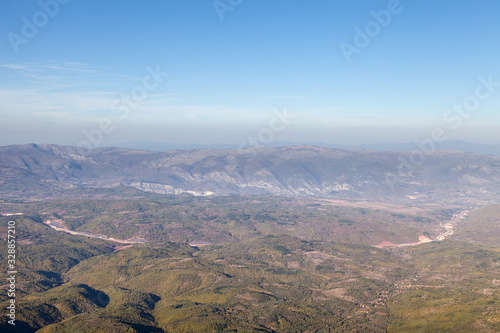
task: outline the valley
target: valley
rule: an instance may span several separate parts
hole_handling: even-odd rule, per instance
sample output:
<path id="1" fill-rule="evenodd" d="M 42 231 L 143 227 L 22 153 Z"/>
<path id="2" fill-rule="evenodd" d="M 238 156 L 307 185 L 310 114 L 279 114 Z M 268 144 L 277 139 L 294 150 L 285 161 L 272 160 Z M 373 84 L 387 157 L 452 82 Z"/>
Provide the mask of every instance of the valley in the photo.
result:
<path id="1" fill-rule="evenodd" d="M 69 147 L 41 146 L 4 147 L 10 154 L 0 154 L 0 161 L 11 169 L 0 176 L 0 246 L 7 246 L 7 222 L 15 219 L 18 283 L 16 293 L 16 327 L 13 331 L 3 316 L 0 322 L 1 332 L 235 332 L 489 332 L 500 330 L 500 210 L 495 159 L 460 153 L 460 157 L 473 159 L 469 167 L 449 168 L 445 160 L 456 153 L 437 153 L 435 169 L 413 173 L 414 183 L 379 185 L 391 157 L 369 152 L 349 152 L 307 147 L 262 149 L 263 155 L 248 165 L 232 158 L 234 152 L 201 150 L 163 153 L 116 149 L 102 149 L 85 158 L 74 154 Z M 441 177 L 450 172 L 456 180 L 444 190 L 434 177 Z M 327 162 L 313 168 L 307 161 L 318 156 L 325 153 Z M 472 189 L 469 182 L 473 176 L 484 178 L 483 187 Z M 367 177 L 365 171 L 352 171 L 368 162 L 368 170 L 381 169 Z M 3 291 L 0 295 L 0 306 L 5 307 L 9 297 Z"/>
<path id="2" fill-rule="evenodd" d="M 430 242 L 441 241 L 454 234 L 454 229 L 457 223 L 465 217 L 466 217 L 469 211 L 465 210 L 457 214 L 448 222 L 441 222 L 440 226 L 446 230 L 432 239 L 426 236 L 419 236 L 419 241 L 412 243 L 394 244 L 388 241 L 383 241 L 379 244 L 374 246 L 379 248 L 388 247 L 399 247 L 414 246 Z M 76 235 L 107 240 L 112 242 L 128 244 L 140 244 L 149 242 L 146 239 L 135 237 L 126 240 L 114 238 L 99 234 L 95 234 L 89 231 L 80 232 L 71 230 L 66 227 L 63 219 L 53 219 L 42 222 L 57 231 L 62 231 L 72 235 Z M 337 206 L 352 207 L 383 207 L 382 203 L 374 203 L 370 204 L 365 202 L 359 203 L 344 201 L 334 202 Z M 390 211 L 397 212 L 412 212 L 419 208 L 413 207 L 406 208 L 402 206 L 396 206 L 396 208 L 393 207 Z M 211 245 L 212 243 L 204 241 L 195 241 L 188 244 L 195 247 Z M 2 215 L 9 216 L 22 215 L 22 213 L 13 214 L 8 213 Z M 383 208 L 381 209 L 388 210 L 388 208 Z M 327 201 L 331 203 L 333 201 L 329 200 Z"/>

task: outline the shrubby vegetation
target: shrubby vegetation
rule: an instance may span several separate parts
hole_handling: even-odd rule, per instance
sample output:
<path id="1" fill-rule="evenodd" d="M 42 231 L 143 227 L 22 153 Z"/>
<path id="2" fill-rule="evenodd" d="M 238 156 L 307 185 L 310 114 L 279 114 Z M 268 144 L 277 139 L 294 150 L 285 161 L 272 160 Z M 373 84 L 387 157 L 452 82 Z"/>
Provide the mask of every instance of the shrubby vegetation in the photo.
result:
<path id="1" fill-rule="evenodd" d="M 439 224 L 450 219 L 454 210 L 434 208 L 395 214 L 383 209 L 372 209 L 336 206 L 317 199 L 270 197 L 245 197 L 241 196 L 221 197 L 196 197 L 188 196 L 168 197 L 151 194 L 143 194 L 149 199 L 133 197 L 128 199 L 84 200 L 58 200 L 25 204 L 0 203 L 0 210 L 9 211 L 22 211 L 36 218 L 41 222 L 49 219 L 62 218 L 69 229 L 77 231 L 87 231 L 121 239 L 141 237 L 151 241 L 197 242 L 219 243 L 239 241 L 272 234 L 286 234 L 312 240 L 337 241 L 368 245 L 374 245 L 386 240 L 395 243 L 405 243 L 418 241 L 418 236 L 425 234 L 432 237 L 440 232 Z"/>
<path id="2" fill-rule="evenodd" d="M 330 206 L 304 200 L 253 197 L 211 198 L 178 197 L 174 200 L 91 200 L 1 204 L 4 210 L 25 212 L 29 216 L 17 217 L 18 263 L 17 325 L 15 332 L 227 332 L 414 332 L 487 332 L 500 330 L 500 302 L 498 292 L 500 284 L 500 249 L 451 239 L 407 248 L 379 249 L 368 245 L 379 236 L 408 238 L 419 230 L 434 233 L 438 223 L 454 211 L 435 211 L 417 216 L 399 213 L 394 217 L 390 212 Z M 67 225 L 79 230 L 100 231 L 114 237 L 151 236 L 149 243 L 114 251 L 110 242 L 57 232 L 40 222 L 52 217 L 65 219 Z M 5 227 L 9 217 L 0 219 L 1 245 L 5 248 Z M 195 248 L 185 243 L 192 240 L 207 241 L 216 244 Z M 495 211 L 477 210 L 493 226 Z M 2 316 L 0 330 L 7 332 L 12 328 Z M 479 222 L 477 215 L 472 215 L 462 225 Z M 0 306 L 6 308 L 6 293 L 1 293 Z M 0 259 L 5 262 L 5 253 L 0 252 Z"/>
<path id="3" fill-rule="evenodd" d="M 391 314 L 391 321 L 390 332 L 496 332 L 500 331 L 500 296 L 498 292 L 500 285 L 500 249 L 487 248 L 475 245 L 453 241 L 447 241 L 439 243 L 427 244 L 411 249 L 404 249 L 406 254 L 411 253 L 417 273 L 413 279 L 403 282 L 410 286 L 406 292 L 390 300 L 388 307 Z"/>

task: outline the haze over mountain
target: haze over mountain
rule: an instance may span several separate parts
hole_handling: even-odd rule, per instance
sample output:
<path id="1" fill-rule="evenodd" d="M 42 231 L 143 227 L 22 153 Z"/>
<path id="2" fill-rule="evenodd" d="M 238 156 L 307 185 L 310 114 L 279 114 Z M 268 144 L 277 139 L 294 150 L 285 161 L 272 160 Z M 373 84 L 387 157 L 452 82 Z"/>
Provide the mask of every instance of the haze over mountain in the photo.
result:
<path id="1" fill-rule="evenodd" d="M 99 148 L 87 151 L 73 147 L 44 144 L 40 145 L 0 146 L 0 187 L 4 198 L 24 197 L 33 191 L 78 188 L 105 188 L 128 186 L 142 190 L 164 194 L 222 195 L 245 194 L 299 196 L 315 196 L 335 198 L 393 202 L 431 202 L 473 204 L 497 202 L 500 192 L 500 157 L 454 151 L 406 152 L 382 152 L 362 150 L 346 150 L 312 146 L 264 147 L 243 150 L 233 149 L 224 150 L 202 149 L 159 152 L 118 148 Z"/>
<path id="2" fill-rule="evenodd" d="M 405 142 L 397 143 L 383 142 L 368 144 L 332 144 L 321 142 L 316 142 L 308 143 L 305 145 L 312 145 L 322 147 L 345 149 L 365 149 L 379 151 L 407 151 L 432 150 L 452 150 L 490 155 L 500 156 L 500 144 L 484 144 L 468 142 L 463 140 L 446 140 L 441 142 L 437 142 L 432 144 L 425 144 L 421 146 L 414 142 Z M 235 149 L 239 146 L 235 144 L 201 144 L 189 143 L 181 144 L 141 141 L 143 142 L 128 142 L 115 145 L 117 147 L 136 149 L 140 149 L 160 151 L 179 149 Z M 296 146 L 301 144 L 296 142 L 284 141 L 277 141 L 267 144 L 262 144 L 262 146 L 271 147 Z"/>

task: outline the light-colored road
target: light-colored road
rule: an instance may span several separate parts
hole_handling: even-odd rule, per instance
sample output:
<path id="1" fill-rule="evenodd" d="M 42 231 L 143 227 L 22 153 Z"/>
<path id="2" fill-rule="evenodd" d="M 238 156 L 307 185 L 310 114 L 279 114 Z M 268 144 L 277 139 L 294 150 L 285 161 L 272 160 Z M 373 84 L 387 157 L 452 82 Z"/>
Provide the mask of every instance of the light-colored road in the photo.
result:
<path id="1" fill-rule="evenodd" d="M 58 231 L 62 231 L 74 235 L 78 235 L 85 236 L 91 238 L 96 238 L 123 244 L 134 244 L 147 243 L 147 240 L 140 238 L 133 238 L 125 240 L 110 238 L 104 235 L 93 234 L 92 232 L 79 232 L 70 230 L 64 225 L 64 221 L 60 220 L 53 221 L 48 220 L 43 223 Z"/>
<path id="2" fill-rule="evenodd" d="M 445 223 L 444 222 L 440 224 L 446 231 L 439 235 L 433 240 L 426 237 L 421 237 L 420 241 L 415 243 L 395 244 L 390 243 L 386 244 L 382 243 L 375 246 L 380 248 L 385 247 L 399 247 L 414 246 L 426 243 L 432 242 L 441 241 L 454 234 L 454 229 L 457 223 L 466 216 L 470 212 L 467 209 L 455 215 L 452 220 Z"/>
<path id="3" fill-rule="evenodd" d="M 446 223 L 441 223 L 441 226 L 447 230 L 436 238 L 435 241 L 441 241 L 450 236 L 454 234 L 454 228 L 457 222 L 458 222 L 462 219 L 467 215 L 469 211 L 463 211 L 457 215 L 454 219 Z"/>

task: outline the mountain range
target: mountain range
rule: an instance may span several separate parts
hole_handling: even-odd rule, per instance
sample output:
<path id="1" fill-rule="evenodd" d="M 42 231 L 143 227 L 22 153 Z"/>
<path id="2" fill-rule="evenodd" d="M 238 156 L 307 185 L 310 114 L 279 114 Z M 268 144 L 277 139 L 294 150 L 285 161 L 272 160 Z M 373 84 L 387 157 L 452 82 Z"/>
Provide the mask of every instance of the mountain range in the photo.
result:
<path id="1" fill-rule="evenodd" d="M 313 146 L 262 147 L 241 150 L 235 149 L 217 150 L 211 149 L 177 150 L 160 152 L 119 148 L 99 148 L 84 150 L 75 147 L 46 144 L 30 144 L 0 147 L 0 188 L 3 199 L 22 198 L 33 193 L 52 192 L 64 194 L 65 189 L 110 188 L 125 186 L 162 194 L 227 195 L 237 194 L 253 195 L 315 196 L 341 199 L 395 202 L 426 202 L 480 204 L 497 202 L 500 192 L 500 157 L 446 150 L 422 152 L 391 152 L 360 150 L 346 150 Z"/>
<path id="2" fill-rule="evenodd" d="M 182 144 L 151 142 L 128 142 L 115 145 L 118 147 L 133 149 L 137 149 L 161 151 L 180 149 L 182 150 L 199 149 L 237 149 L 239 145 L 227 144 Z M 452 150 L 490 155 L 500 156 L 500 144 L 485 144 L 473 143 L 461 140 L 446 140 L 439 142 L 435 142 L 426 145 L 425 149 L 440 150 Z M 355 145 L 339 144 L 334 144 L 321 142 L 306 143 L 309 145 L 331 148 L 346 149 L 363 149 L 379 151 L 418 151 L 422 149 L 417 142 L 394 143 L 382 142 L 370 144 L 359 144 Z M 276 141 L 262 146 L 277 147 L 304 145 L 300 143 L 285 141 Z"/>

